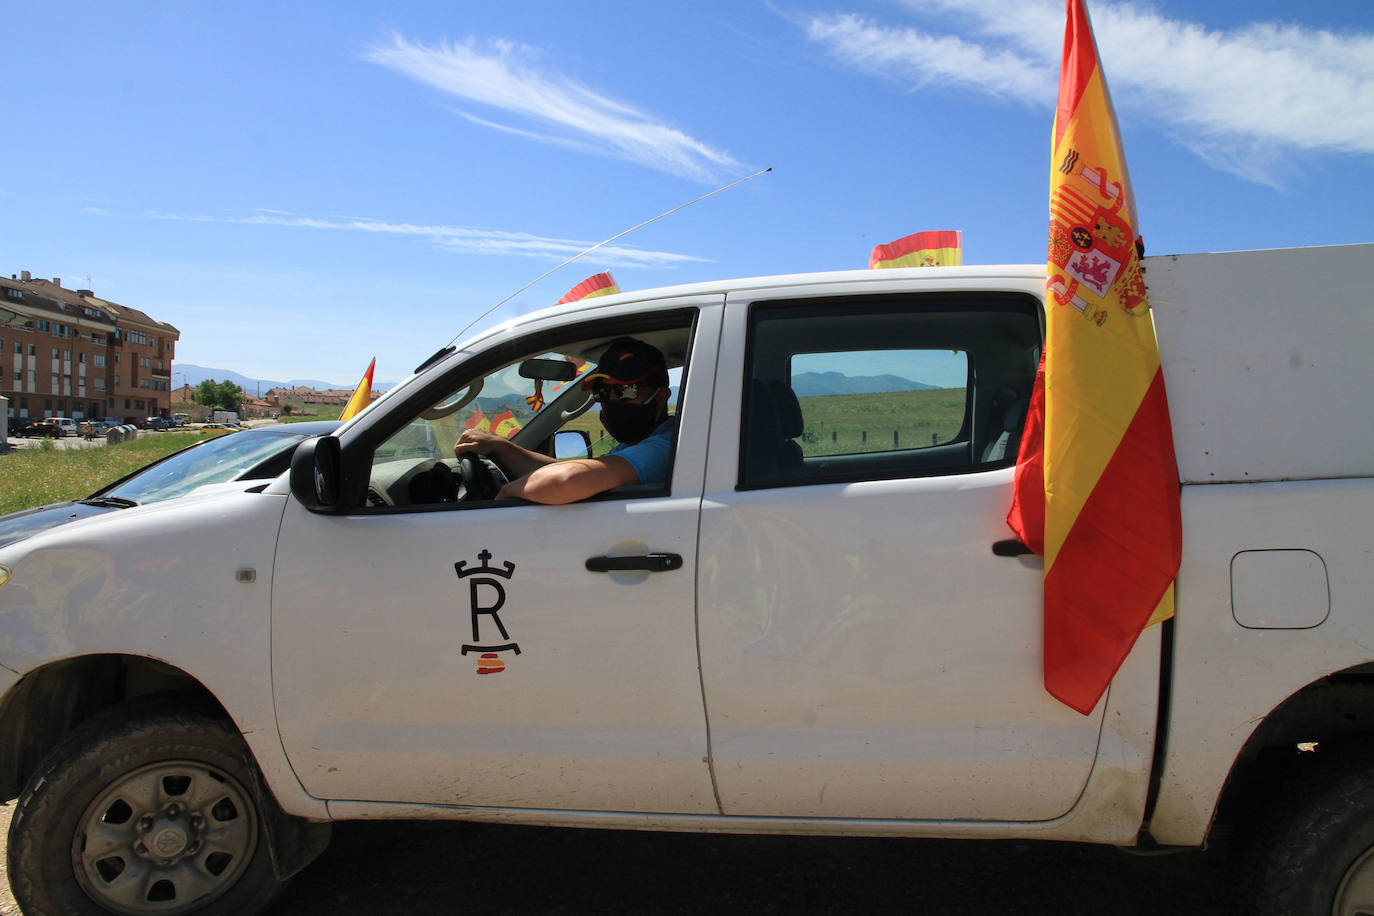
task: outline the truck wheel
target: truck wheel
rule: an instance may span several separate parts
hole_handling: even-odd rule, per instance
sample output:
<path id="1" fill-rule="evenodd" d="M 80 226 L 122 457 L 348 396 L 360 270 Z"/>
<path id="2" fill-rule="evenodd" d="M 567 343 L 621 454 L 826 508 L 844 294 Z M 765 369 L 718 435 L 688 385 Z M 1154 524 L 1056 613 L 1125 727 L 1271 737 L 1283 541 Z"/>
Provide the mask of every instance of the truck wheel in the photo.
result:
<path id="1" fill-rule="evenodd" d="M 1246 912 L 1292 916 L 1357 916 L 1374 913 L 1374 766 L 1374 743 L 1332 752 L 1332 759 L 1314 762 L 1300 777 L 1282 787 L 1269 831 L 1251 836 L 1251 842 L 1265 846 L 1249 858 L 1251 871 L 1247 885 L 1253 897 Z"/>
<path id="2" fill-rule="evenodd" d="M 18 802 L 9 832 L 8 867 L 14 896 L 26 914 L 62 914 L 66 916 L 178 916 L 182 914 L 253 914 L 266 906 L 283 885 L 273 874 L 263 819 L 253 790 L 255 777 L 247 748 L 231 725 L 211 715 L 158 704 L 131 703 L 94 716 L 61 742 L 39 767 Z"/>

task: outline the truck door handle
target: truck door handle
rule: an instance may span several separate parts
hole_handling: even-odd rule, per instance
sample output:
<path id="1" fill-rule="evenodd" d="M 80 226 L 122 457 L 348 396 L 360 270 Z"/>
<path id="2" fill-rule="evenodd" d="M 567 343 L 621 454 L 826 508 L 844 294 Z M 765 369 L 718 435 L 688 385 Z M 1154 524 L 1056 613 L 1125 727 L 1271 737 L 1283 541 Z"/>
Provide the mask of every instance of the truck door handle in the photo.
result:
<path id="1" fill-rule="evenodd" d="M 996 556 L 1011 557 L 1033 554 L 1033 551 L 1018 539 L 1008 539 L 995 542 L 992 546 L 992 551 Z"/>
<path id="2" fill-rule="evenodd" d="M 585 563 L 586 569 L 593 572 L 604 572 L 634 570 L 645 570 L 653 572 L 676 570 L 682 567 L 684 561 L 680 555 L 669 553 L 652 553 L 647 555 L 614 557 L 604 556 L 588 558 Z"/>

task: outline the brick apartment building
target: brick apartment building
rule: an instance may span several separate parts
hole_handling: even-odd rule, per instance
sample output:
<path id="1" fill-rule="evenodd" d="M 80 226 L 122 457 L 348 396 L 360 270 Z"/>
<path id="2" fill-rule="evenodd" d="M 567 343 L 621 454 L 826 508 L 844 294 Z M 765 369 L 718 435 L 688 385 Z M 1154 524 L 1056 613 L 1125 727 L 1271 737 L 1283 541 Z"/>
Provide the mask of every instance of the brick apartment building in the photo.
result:
<path id="1" fill-rule="evenodd" d="M 60 279 L 35 279 L 26 271 L 7 279 L 0 276 L 0 394 L 8 399 L 9 419 L 66 416 L 78 419 L 111 417 L 119 419 L 170 415 L 172 362 L 179 331 L 169 324 L 157 321 L 141 311 L 98 298 L 92 291 L 63 289 Z"/>

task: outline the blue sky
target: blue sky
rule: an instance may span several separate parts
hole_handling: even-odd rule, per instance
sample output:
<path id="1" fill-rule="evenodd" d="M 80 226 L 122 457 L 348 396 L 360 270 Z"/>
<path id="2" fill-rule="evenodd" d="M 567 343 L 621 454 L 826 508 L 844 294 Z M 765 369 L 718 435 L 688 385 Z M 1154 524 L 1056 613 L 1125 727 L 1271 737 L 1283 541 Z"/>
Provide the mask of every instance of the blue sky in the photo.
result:
<path id="1" fill-rule="evenodd" d="M 658 222 L 532 286 L 485 323 L 546 306 L 587 275 L 610 267 L 623 290 L 725 277 L 864 267 L 871 247 L 923 229 L 961 228 L 967 264 L 1043 262 L 1050 136 L 1064 8 L 1057 0 L 701 0 L 656 3 L 410 2 L 82 3 L 9 4 L 4 90 L 9 128 L 0 180 L 2 270 L 29 271 L 143 310 L 180 328 L 179 360 L 270 378 L 318 378 L 351 385 L 375 354 L 378 381 L 399 379 L 478 315 L 571 254 L 751 171 L 772 166 L 773 172 Z M 1148 250 L 1157 254 L 1374 241 L 1374 3 L 1089 2 L 1122 130 Z"/>

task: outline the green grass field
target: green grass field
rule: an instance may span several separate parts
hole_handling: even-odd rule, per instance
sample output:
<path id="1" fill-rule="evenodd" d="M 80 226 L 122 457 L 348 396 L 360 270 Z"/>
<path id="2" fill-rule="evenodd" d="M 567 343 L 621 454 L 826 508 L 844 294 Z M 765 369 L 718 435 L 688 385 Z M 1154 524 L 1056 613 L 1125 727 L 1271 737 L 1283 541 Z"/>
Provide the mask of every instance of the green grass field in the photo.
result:
<path id="1" fill-rule="evenodd" d="M 888 450 L 896 448 L 916 448 L 946 442 L 956 436 L 963 422 L 965 389 L 939 389 L 881 394 L 819 396 L 800 399 L 805 426 L 801 443 L 806 456 Z M 0 478 L 5 481 L 0 493 L 0 514 L 57 501 L 81 498 L 155 460 L 218 431 L 174 432 L 144 435 L 134 441 L 92 449 L 24 449 L 0 455 Z M 604 454 L 615 444 L 604 432 L 597 412 L 588 411 L 565 428 L 589 432 L 594 455 Z M 329 415 L 292 416 L 290 420 L 336 419 L 332 409 Z"/>
<path id="2" fill-rule="evenodd" d="M 59 501 L 83 498 L 100 488 L 164 456 L 201 440 L 224 432 L 212 430 L 205 432 L 172 432 L 144 434 L 132 441 L 88 449 L 63 449 L 53 448 L 15 449 L 0 455 L 0 479 L 5 482 L 0 491 L 0 514 Z"/>
<path id="3" fill-rule="evenodd" d="M 801 443 L 805 456 L 845 454 L 931 446 L 952 440 L 962 428 L 966 398 L 965 388 L 957 388 L 854 395 L 833 395 L 799 398 L 805 425 Z"/>
<path id="4" fill-rule="evenodd" d="M 339 405 L 317 405 L 313 404 L 303 408 L 299 407 L 294 408 L 291 414 L 281 414 L 278 418 L 278 422 L 283 423 L 310 422 L 325 420 L 337 420 L 342 410 Z"/>
<path id="5" fill-rule="evenodd" d="M 896 448 L 920 448 L 951 441 L 962 428 L 967 391 L 958 388 L 855 395 L 833 395 L 799 398 L 804 421 L 804 431 L 801 440 L 804 455 L 811 456 L 892 450 Z M 588 431 L 595 455 L 605 453 L 614 442 L 606 436 L 597 412 L 589 411 L 567 425 L 564 429 Z"/>

